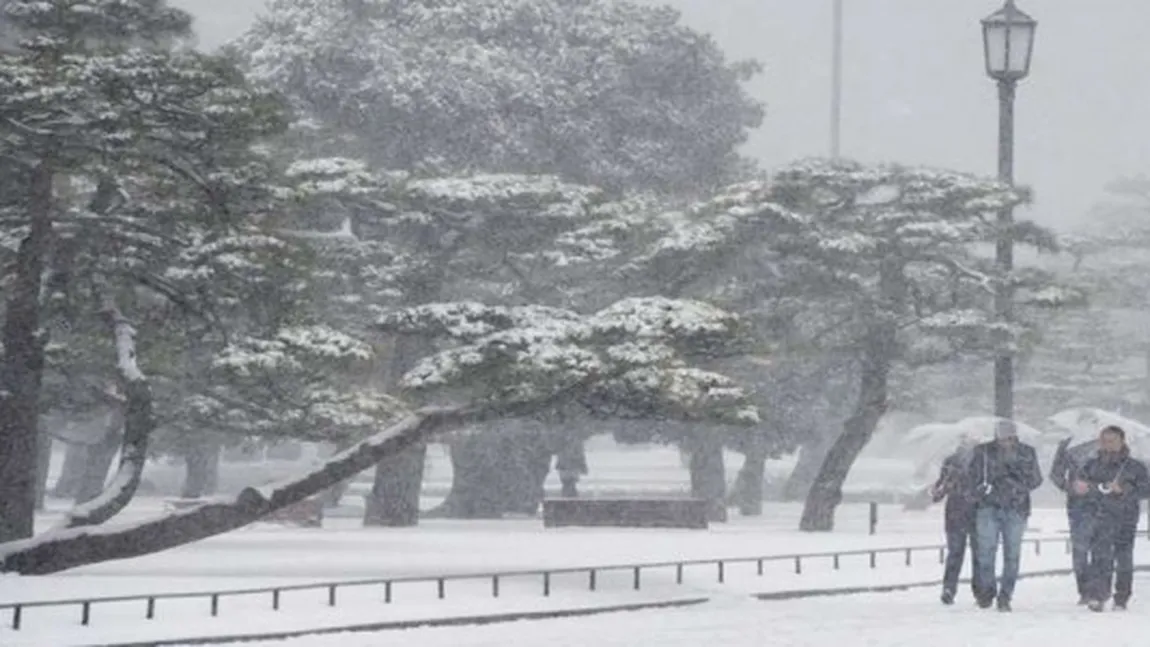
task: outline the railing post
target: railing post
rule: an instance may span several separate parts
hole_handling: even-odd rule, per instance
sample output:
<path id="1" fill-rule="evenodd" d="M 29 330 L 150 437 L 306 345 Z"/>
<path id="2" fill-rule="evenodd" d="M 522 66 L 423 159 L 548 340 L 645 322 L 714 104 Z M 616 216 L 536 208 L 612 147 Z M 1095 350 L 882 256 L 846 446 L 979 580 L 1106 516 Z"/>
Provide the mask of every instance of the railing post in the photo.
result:
<path id="1" fill-rule="evenodd" d="M 155 611 L 155 598 L 150 596 L 147 600 L 146 613 L 146 619 L 150 620 L 154 619 Z"/>
<path id="2" fill-rule="evenodd" d="M 940 547 L 938 550 L 938 556 L 939 564 L 945 564 L 945 557 L 946 551 L 945 547 Z"/>
<path id="3" fill-rule="evenodd" d="M 640 590 L 641 586 L 641 567 L 636 566 L 633 570 L 633 586 L 634 590 Z"/>
<path id="4" fill-rule="evenodd" d="M 795 574 L 802 574 L 802 563 L 801 556 L 796 555 L 794 558 L 794 568 Z"/>
<path id="5" fill-rule="evenodd" d="M 19 604 L 13 607 L 12 620 L 12 630 L 20 630 L 21 626 L 22 616 L 22 608 Z"/>
<path id="6" fill-rule="evenodd" d="M 724 562 L 720 559 L 717 563 L 717 577 L 718 583 L 725 583 L 725 569 Z"/>
<path id="7" fill-rule="evenodd" d="M 1034 543 L 1035 551 L 1035 555 L 1040 557 L 1041 553 L 1041 543 L 1042 543 L 1040 539 L 1036 539 Z"/>
<path id="8" fill-rule="evenodd" d="M 392 592 L 393 584 L 391 581 L 385 581 L 385 603 L 391 603 L 393 599 L 393 590 Z"/>
<path id="9" fill-rule="evenodd" d="M 280 589 L 273 589 L 272 594 L 272 609 L 278 611 L 280 608 Z"/>
<path id="10" fill-rule="evenodd" d="M 445 578 L 437 578 L 437 593 L 438 599 L 445 599 Z"/>
<path id="11" fill-rule="evenodd" d="M 211 616 L 214 617 L 218 616 L 219 606 L 219 594 L 214 592 L 211 596 L 210 604 L 211 608 Z"/>
<path id="12" fill-rule="evenodd" d="M 494 598 L 498 598 L 500 594 L 500 581 L 498 575 L 492 575 L 492 594 Z"/>
<path id="13" fill-rule="evenodd" d="M 597 573 L 596 569 L 589 569 L 589 590 L 594 592 L 597 588 Z"/>
<path id="14" fill-rule="evenodd" d="M 869 504 L 869 535 L 875 535 L 878 523 L 878 503 L 872 500 Z"/>
<path id="15" fill-rule="evenodd" d="M 869 553 L 870 563 L 870 567 L 873 569 L 877 567 L 877 555 L 876 551 L 872 551 Z"/>
<path id="16" fill-rule="evenodd" d="M 82 611 L 81 624 L 85 626 L 89 625 L 90 621 L 90 611 L 91 605 L 90 601 L 84 601 L 82 604 Z"/>
<path id="17" fill-rule="evenodd" d="M 760 558 L 757 561 L 757 576 L 763 576 L 764 572 L 764 560 Z"/>
<path id="18" fill-rule="evenodd" d="M 912 565 L 912 550 L 908 548 L 905 552 L 905 563 L 908 567 Z"/>
<path id="19" fill-rule="evenodd" d="M 834 552 L 833 557 L 833 570 L 840 570 L 840 554 Z"/>
<path id="20" fill-rule="evenodd" d="M 684 568 L 683 563 L 676 563 L 676 584 L 683 584 Z"/>
<path id="21" fill-rule="evenodd" d="M 543 594 L 545 597 L 549 597 L 551 592 L 551 576 L 550 572 L 543 572 Z"/>
<path id="22" fill-rule="evenodd" d="M 334 585 L 330 585 L 328 593 L 328 605 L 332 607 L 336 606 L 336 590 L 338 588 Z"/>

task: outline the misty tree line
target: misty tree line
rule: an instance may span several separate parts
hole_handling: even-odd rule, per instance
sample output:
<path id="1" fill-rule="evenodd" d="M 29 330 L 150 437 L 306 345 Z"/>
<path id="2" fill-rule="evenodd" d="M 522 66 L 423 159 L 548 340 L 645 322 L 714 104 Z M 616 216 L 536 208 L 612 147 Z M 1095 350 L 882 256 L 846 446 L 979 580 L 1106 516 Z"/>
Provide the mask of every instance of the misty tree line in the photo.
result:
<path id="1" fill-rule="evenodd" d="M 726 518 L 725 448 L 744 454 L 740 508 L 760 512 L 765 460 L 804 446 L 793 494 L 806 497 L 802 528 L 829 531 L 847 474 L 885 412 L 927 374 L 958 362 L 984 363 L 999 329 L 989 310 L 997 281 L 1015 282 L 1021 316 L 1006 332 L 1021 353 L 1032 346 L 1050 307 L 1066 308 L 1083 290 L 1061 273 L 1035 266 L 1000 277 L 984 250 L 998 235 L 994 212 L 1026 201 L 1026 192 L 953 171 L 809 160 L 766 174 L 736 151 L 765 112 L 741 87 L 758 65 L 727 61 L 710 38 L 683 27 L 672 10 L 597 0 L 424 2 L 276 0 L 248 34 L 217 54 L 190 50 L 190 17 L 155 0 L 8 0 L 0 78 L 0 254 L 4 266 L 0 433 L 0 553 L 5 571 L 44 572 L 160 550 L 249 524 L 270 511 L 325 491 L 373 465 L 372 520 L 385 525 L 414 525 L 428 440 L 448 442 L 457 479 L 442 514 L 488 517 L 534 505 L 543 479 L 554 454 L 577 472 L 585 438 L 608 430 L 622 441 L 674 443 L 688 453 L 692 493 L 710 501 L 714 520 Z M 135 495 L 145 459 L 159 452 L 194 456 L 202 468 L 223 446 L 253 439 L 322 441 L 347 449 L 305 476 L 132 526 L 104 527 Z M 114 447 L 123 450 L 114 478 L 53 529 L 30 540 L 45 444 L 40 421 L 106 415 L 105 460 L 87 481 L 103 486 Z M 1012 232 L 1018 244 L 1055 252 L 1054 234 L 1024 221 Z M 511 486 L 496 479 L 512 460 L 528 466 Z"/>

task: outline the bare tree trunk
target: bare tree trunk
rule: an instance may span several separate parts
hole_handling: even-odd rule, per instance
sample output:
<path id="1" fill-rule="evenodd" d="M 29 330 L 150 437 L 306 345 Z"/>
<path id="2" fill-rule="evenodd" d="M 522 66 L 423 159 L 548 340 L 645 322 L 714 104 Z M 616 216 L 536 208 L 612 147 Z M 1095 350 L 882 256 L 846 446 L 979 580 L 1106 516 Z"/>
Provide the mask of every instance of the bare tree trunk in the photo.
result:
<path id="1" fill-rule="evenodd" d="M 900 312 L 906 300 L 906 286 L 898 260 L 889 260 L 880 269 L 880 293 L 882 300 L 877 310 L 870 314 L 871 320 L 865 340 L 859 367 L 860 385 L 858 400 L 853 413 L 845 420 L 843 432 L 832 445 L 807 496 L 800 524 L 800 531 L 832 531 L 834 526 L 834 513 L 842 498 L 842 489 L 851 468 L 871 438 L 880 419 L 885 414 L 888 403 L 890 374 L 897 347 L 897 327 L 894 314 Z"/>
<path id="2" fill-rule="evenodd" d="M 550 468 L 551 452 L 543 432 L 537 429 L 516 427 L 504 430 L 487 430 L 467 435 L 451 441 L 450 450 L 453 471 L 452 486 L 443 504 L 434 511 L 435 516 L 465 519 L 497 519 L 508 513 L 535 514 L 544 497 L 544 483 Z"/>
<path id="3" fill-rule="evenodd" d="M 405 456 L 393 456 L 380 463 L 375 472 L 372 489 L 365 507 L 364 525 L 399 527 L 418 525 L 420 501 L 427 450 L 425 442 L 411 443 Z M 403 374 L 430 349 L 428 341 L 417 337 L 400 336 L 396 339 L 390 367 L 389 383 L 398 384 Z"/>
<path id="4" fill-rule="evenodd" d="M 692 496 L 708 501 L 708 520 L 715 522 L 726 522 L 728 518 L 726 503 L 726 476 L 724 463 L 722 442 L 715 431 L 702 430 L 693 433 L 695 437 L 688 440 L 689 470 Z"/>
<path id="5" fill-rule="evenodd" d="M 823 430 L 812 432 L 811 437 L 802 446 L 796 463 L 784 486 L 783 496 L 786 501 L 795 501 L 805 499 L 818 474 L 835 437 L 832 433 Z"/>
<path id="6" fill-rule="evenodd" d="M 31 173 L 28 197 L 29 234 L 19 243 L 11 283 L 6 289 L 7 299 L 2 334 L 3 355 L 0 359 L 0 445 L 3 449 L 0 453 L 0 542 L 32 537 L 36 502 L 36 470 L 41 386 L 44 366 L 44 350 L 47 338 L 41 324 L 41 286 L 52 237 L 52 171 L 42 164 Z"/>
<path id="7" fill-rule="evenodd" d="M 763 497 L 765 474 L 765 464 L 768 454 L 763 442 L 753 442 L 746 452 L 743 464 L 736 479 L 736 496 L 740 514 L 744 516 L 761 516 L 763 512 Z"/>
<path id="8" fill-rule="evenodd" d="M 96 498 L 103 491 L 113 462 L 122 442 L 122 417 L 117 411 L 110 414 L 112 422 L 99 442 L 87 448 L 83 470 L 78 484 L 74 501 L 78 506 Z"/>
<path id="9" fill-rule="evenodd" d="M 461 407 L 422 409 L 353 448 L 331 459 L 319 468 L 301 477 L 263 488 L 246 488 L 230 501 L 221 503 L 206 503 L 191 509 L 160 516 L 150 521 L 126 525 L 119 528 L 107 527 L 95 532 L 82 528 L 55 530 L 34 539 L 0 544 L 0 572 L 16 572 L 24 574 L 47 574 L 89 564 L 150 554 L 234 530 L 254 522 L 274 511 L 303 500 L 390 457 L 400 455 L 413 444 L 425 443 L 431 435 L 447 428 L 454 428 L 495 418 L 527 415 L 554 407 L 564 400 L 557 398 L 528 405 L 483 408 Z"/>
<path id="10" fill-rule="evenodd" d="M 36 510 L 41 511 L 45 509 L 48 482 L 53 445 L 53 438 L 48 434 L 43 432 L 39 435 L 38 444 L 37 477 L 36 504 Z"/>
<path id="11" fill-rule="evenodd" d="M 215 494 L 218 484 L 218 479 L 221 445 L 219 438 L 213 433 L 207 432 L 193 439 L 184 456 L 186 472 L 181 494 L 182 498 L 198 498 Z"/>
<path id="12" fill-rule="evenodd" d="M 78 492 L 84 474 L 87 458 L 88 446 L 77 443 L 67 443 L 65 447 L 65 455 L 60 474 L 52 490 L 53 497 L 61 498 L 74 498 Z"/>
<path id="13" fill-rule="evenodd" d="M 109 305 L 104 312 L 109 322 L 115 344 L 117 367 L 125 400 L 123 444 L 120 453 L 121 457 L 116 476 L 108 487 L 98 496 L 74 508 L 63 521 L 64 529 L 101 524 L 118 514 L 133 498 L 141 480 L 147 457 L 147 446 L 157 423 L 153 414 L 150 384 L 137 363 L 135 328 L 126 320 L 115 306 Z"/>

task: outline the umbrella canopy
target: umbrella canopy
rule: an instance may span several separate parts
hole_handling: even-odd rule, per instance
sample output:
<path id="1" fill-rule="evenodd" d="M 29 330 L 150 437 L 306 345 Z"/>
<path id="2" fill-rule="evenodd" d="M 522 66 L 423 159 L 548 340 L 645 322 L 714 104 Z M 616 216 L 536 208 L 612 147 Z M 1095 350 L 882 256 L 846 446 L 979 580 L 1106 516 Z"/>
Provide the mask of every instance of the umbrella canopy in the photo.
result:
<path id="1" fill-rule="evenodd" d="M 1071 437 L 1070 447 L 1075 449 L 1080 445 L 1097 441 L 1099 433 L 1105 426 L 1120 426 L 1126 433 L 1127 441 L 1133 453 L 1138 456 L 1150 456 L 1150 427 L 1130 418 L 1111 412 L 1095 408 L 1081 407 L 1061 411 L 1047 418 L 1055 427 L 1052 433 L 1060 438 Z"/>
<path id="2" fill-rule="evenodd" d="M 963 438 L 968 436 L 976 442 L 988 442 L 994 439 L 996 430 L 1000 424 L 1013 424 L 1021 441 L 1027 443 L 1033 443 L 1041 438 L 1043 432 L 1026 424 L 1002 418 L 987 416 L 967 417 L 954 423 L 929 423 L 912 428 L 906 435 L 904 442 L 913 454 L 918 465 L 923 466 L 936 465 L 957 449 Z"/>

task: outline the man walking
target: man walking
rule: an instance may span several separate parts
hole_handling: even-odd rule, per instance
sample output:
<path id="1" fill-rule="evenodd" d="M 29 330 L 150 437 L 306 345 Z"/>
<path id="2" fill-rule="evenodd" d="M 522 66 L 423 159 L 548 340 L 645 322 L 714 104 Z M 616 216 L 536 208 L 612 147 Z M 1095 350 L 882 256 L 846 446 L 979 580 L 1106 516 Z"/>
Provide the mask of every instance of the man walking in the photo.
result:
<path id="1" fill-rule="evenodd" d="M 1034 448 L 1019 441 L 1013 421 L 1000 421 L 996 430 L 995 440 L 975 447 L 967 474 L 975 492 L 976 548 L 977 554 L 976 598 L 980 608 L 988 608 L 997 601 L 998 611 L 1011 611 L 1011 604 L 1020 566 L 1022 538 L 1031 509 L 1030 493 L 1041 485 L 1043 479 Z M 1001 582 L 996 582 L 996 556 L 1000 542 L 1003 548 L 1003 565 Z"/>
<path id="2" fill-rule="evenodd" d="M 977 441 L 969 435 L 964 434 L 956 451 L 945 459 L 938 479 L 929 491 L 935 504 L 945 498 L 944 521 L 947 545 L 947 550 L 941 598 L 942 604 L 951 605 L 954 601 L 958 582 L 968 543 L 971 551 L 972 590 L 977 599 L 978 594 L 977 579 L 978 572 L 975 543 L 975 508 L 968 476 L 968 468 Z"/>
<path id="3" fill-rule="evenodd" d="M 1110 426 L 1100 431 L 1100 452 L 1083 467 L 1073 485 L 1075 492 L 1084 497 L 1091 517 L 1090 543 L 1087 586 L 1088 606 L 1094 612 L 1102 611 L 1105 603 L 1113 596 L 1115 610 L 1125 610 L 1132 591 L 1134 529 L 1137 523 L 1139 500 L 1150 492 L 1150 476 L 1142 463 L 1131 457 L 1125 441 L 1125 433 L 1120 427 Z M 1117 559 L 1118 583 L 1113 582 Z"/>
<path id="4" fill-rule="evenodd" d="M 1072 553 L 1072 562 L 1080 605 L 1088 604 L 1087 584 L 1092 515 L 1088 509 L 1086 497 L 1074 491 L 1073 483 L 1082 467 L 1097 453 L 1097 442 L 1093 441 L 1070 448 L 1071 437 L 1058 444 L 1050 473 L 1050 479 L 1056 487 L 1066 493 L 1066 504 Z M 1137 521 L 1137 509 L 1135 515 L 1135 525 Z"/>

